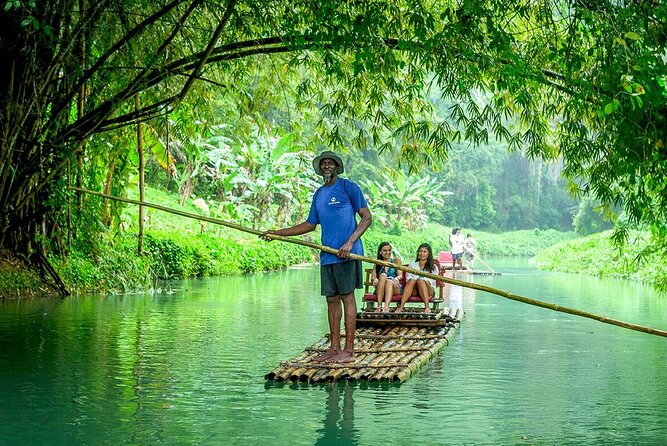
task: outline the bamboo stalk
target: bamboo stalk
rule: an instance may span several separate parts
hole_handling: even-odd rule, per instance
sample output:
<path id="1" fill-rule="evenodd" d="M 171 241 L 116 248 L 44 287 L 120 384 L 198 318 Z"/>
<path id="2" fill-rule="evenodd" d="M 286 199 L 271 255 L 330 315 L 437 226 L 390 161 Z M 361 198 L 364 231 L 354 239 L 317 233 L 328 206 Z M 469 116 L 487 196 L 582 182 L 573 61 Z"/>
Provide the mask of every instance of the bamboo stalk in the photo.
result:
<path id="1" fill-rule="evenodd" d="M 438 337 L 438 335 L 432 334 L 425 334 L 417 336 L 413 336 L 409 333 L 401 333 L 403 334 L 380 335 L 367 335 L 361 334 L 356 336 L 357 339 L 400 339 L 408 337 L 412 339 L 429 339 L 434 337 Z"/>
<path id="2" fill-rule="evenodd" d="M 355 349 L 355 354 L 368 353 L 393 352 L 402 352 L 419 351 L 424 349 L 420 347 L 393 347 L 387 348 L 379 347 L 377 348 L 361 348 Z M 319 349 L 314 349 L 312 351 L 323 352 L 328 350 L 324 348 Z"/>
<path id="3" fill-rule="evenodd" d="M 304 366 L 309 369 L 328 370 L 346 368 L 354 369 L 375 368 L 383 368 L 396 367 L 398 364 L 367 364 L 345 363 L 323 363 L 311 364 L 293 363 L 289 363 L 290 367 L 295 370 L 299 368 Z M 285 371 L 281 369 L 280 375 L 284 375 Z"/>
<path id="4" fill-rule="evenodd" d="M 389 353 L 387 352 L 382 352 L 375 357 L 375 359 L 368 364 L 370 366 L 381 365 L 385 362 L 389 355 Z"/>
<path id="5" fill-rule="evenodd" d="M 405 369 L 397 374 L 397 376 L 401 382 L 405 381 L 408 377 L 420 368 L 432 357 L 433 353 L 429 350 L 417 355 L 411 363 L 407 365 Z"/>
<path id="6" fill-rule="evenodd" d="M 431 343 L 431 345 L 422 345 L 428 349 L 421 352 L 414 352 L 404 356 L 401 360 L 399 364 L 402 368 L 391 378 L 395 381 L 403 382 L 424 364 L 438 351 L 443 347 L 441 347 L 436 349 L 432 347 L 432 343 L 436 340 L 430 340 L 422 343 L 423 344 Z"/>
<path id="7" fill-rule="evenodd" d="M 272 381 L 274 380 L 278 373 L 282 370 L 281 367 L 278 367 L 265 375 L 265 380 Z"/>
<path id="8" fill-rule="evenodd" d="M 476 283 L 455 279 L 418 270 L 402 265 L 398 265 L 373 258 L 350 253 L 349 258 L 394 268 L 417 275 L 447 283 L 490 293 L 501 297 L 535 306 L 586 318 L 632 330 L 663 337 L 667 337 L 667 330 L 663 330 L 631 323 L 614 319 L 588 312 L 534 299 Z M 70 189 L 92 195 L 137 205 L 149 207 L 177 215 L 221 225 L 259 236 L 266 233 L 222 220 L 186 212 L 146 202 L 108 195 L 98 192 L 76 187 L 70 187 Z M 294 238 L 270 234 L 270 238 L 308 247 L 333 254 L 338 254 L 338 250 L 333 248 Z"/>
<path id="9" fill-rule="evenodd" d="M 408 378 L 411 373 L 409 367 L 410 364 L 417 356 L 416 352 L 405 356 L 400 363 L 401 368 L 397 372 L 396 374 L 392 376 L 392 380 L 395 381 L 404 382 Z"/>
<path id="10" fill-rule="evenodd" d="M 351 374 L 351 369 L 347 367 L 340 367 L 342 368 L 336 370 L 331 373 L 331 378 L 335 381 L 343 379 L 350 376 Z"/>
<path id="11" fill-rule="evenodd" d="M 311 368 L 312 369 L 307 369 L 307 371 L 303 373 L 301 377 L 299 377 L 299 381 L 302 382 L 311 381 L 313 377 L 318 371 L 317 369 Z"/>
<path id="12" fill-rule="evenodd" d="M 290 368 L 282 370 L 280 373 L 275 376 L 274 380 L 278 382 L 282 382 L 287 380 L 288 379 L 290 375 L 292 370 L 296 368 L 292 367 L 291 367 Z"/>
<path id="13" fill-rule="evenodd" d="M 299 379 L 304 373 L 307 369 L 304 367 L 294 370 L 290 375 L 289 380 L 294 381 L 299 380 Z"/>
<path id="14" fill-rule="evenodd" d="M 310 379 L 312 383 L 313 382 L 317 383 L 319 382 L 326 381 L 326 375 L 329 373 L 328 369 L 318 369 L 316 373 L 312 375 Z"/>
<path id="15" fill-rule="evenodd" d="M 479 255 L 476 255 L 476 259 L 478 260 L 490 270 L 492 274 L 497 274 L 487 263 L 483 261 Z"/>
<path id="16" fill-rule="evenodd" d="M 142 123 L 137 121 L 137 147 L 139 166 L 139 200 L 143 202 L 145 197 L 145 160 L 144 155 L 143 132 Z M 137 250 L 139 255 L 143 255 L 144 237 L 144 219 L 145 211 L 143 206 L 139 204 L 139 211 L 138 224 L 139 228 Z M 135 111 L 138 111 L 140 107 L 140 97 L 138 93 L 135 96 Z"/>
<path id="17" fill-rule="evenodd" d="M 393 367 L 383 370 L 381 370 L 374 375 L 369 378 L 369 380 L 375 380 L 379 381 L 386 380 L 391 381 L 392 377 L 402 369 L 398 364 L 401 359 L 401 357 L 392 359 Z"/>

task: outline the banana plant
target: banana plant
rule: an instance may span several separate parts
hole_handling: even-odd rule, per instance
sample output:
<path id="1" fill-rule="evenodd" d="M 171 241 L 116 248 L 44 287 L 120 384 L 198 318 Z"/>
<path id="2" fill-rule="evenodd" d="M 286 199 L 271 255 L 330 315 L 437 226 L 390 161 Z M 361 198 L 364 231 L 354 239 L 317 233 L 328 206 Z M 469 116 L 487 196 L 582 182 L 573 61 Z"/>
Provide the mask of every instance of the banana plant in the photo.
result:
<path id="1" fill-rule="evenodd" d="M 453 194 L 444 189 L 442 184 L 438 183 L 437 179 L 427 176 L 420 178 L 408 177 L 400 171 L 394 171 L 390 173 L 384 172 L 380 175 L 380 179 L 361 181 L 362 184 L 368 192 L 372 205 L 376 208 L 382 209 L 383 213 L 377 213 L 384 217 L 380 221 L 388 228 L 396 223 L 404 226 L 409 230 L 421 228 L 428 222 L 427 208 L 433 206 L 442 206 L 447 196 Z"/>

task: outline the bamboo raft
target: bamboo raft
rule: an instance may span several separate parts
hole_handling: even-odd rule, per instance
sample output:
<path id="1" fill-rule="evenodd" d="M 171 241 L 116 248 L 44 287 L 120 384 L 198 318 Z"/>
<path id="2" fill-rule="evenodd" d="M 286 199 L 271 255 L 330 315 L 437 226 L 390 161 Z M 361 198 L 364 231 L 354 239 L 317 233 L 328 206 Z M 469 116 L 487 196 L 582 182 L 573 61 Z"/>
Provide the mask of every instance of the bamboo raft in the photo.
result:
<path id="1" fill-rule="evenodd" d="M 472 271 L 466 270 L 462 270 L 464 271 L 458 271 L 465 274 L 476 275 L 502 275 L 502 273 L 493 271 L 479 270 Z"/>
<path id="2" fill-rule="evenodd" d="M 311 359 L 327 349 L 330 344 L 328 335 L 306 349 L 299 355 L 287 361 L 282 362 L 278 367 L 265 375 L 265 380 L 273 382 L 288 382 L 317 383 L 343 381 L 384 381 L 401 383 L 406 380 L 448 344 L 460 324 L 463 314 L 461 310 L 444 308 L 438 312 L 427 314 L 420 312 L 384 313 L 364 312 L 358 313 L 355 337 L 355 361 L 346 363 L 326 362 L 316 362 Z"/>

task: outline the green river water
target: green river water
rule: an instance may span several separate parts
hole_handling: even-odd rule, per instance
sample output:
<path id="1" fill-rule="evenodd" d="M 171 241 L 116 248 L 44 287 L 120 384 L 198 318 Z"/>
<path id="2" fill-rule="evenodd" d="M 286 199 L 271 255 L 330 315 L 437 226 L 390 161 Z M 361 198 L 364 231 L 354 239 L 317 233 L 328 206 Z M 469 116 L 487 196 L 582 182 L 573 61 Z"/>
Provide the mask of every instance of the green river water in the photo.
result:
<path id="1" fill-rule="evenodd" d="M 264 375 L 322 337 L 328 331 L 325 300 L 319 295 L 319 275 L 317 265 L 258 275 L 205 279 L 163 284 L 161 292 L 151 294 L 20 300 L 0 302 L 0 445 L 389 445 L 487 444 L 492 445 L 667 445 L 667 339 L 640 333 L 458 287 L 448 288 L 449 306 L 462 306 L 466 315 L 452 342 L 433 360 L 402 385 L 356 383 L 265 386 Z M 474 276 L 476 282 L 538 299 L 667 330 L 667 297 L 656 296 L 650 287 L 624 281 L 536 271 L 523 259 L 490 259 L 502 276 Z"/>

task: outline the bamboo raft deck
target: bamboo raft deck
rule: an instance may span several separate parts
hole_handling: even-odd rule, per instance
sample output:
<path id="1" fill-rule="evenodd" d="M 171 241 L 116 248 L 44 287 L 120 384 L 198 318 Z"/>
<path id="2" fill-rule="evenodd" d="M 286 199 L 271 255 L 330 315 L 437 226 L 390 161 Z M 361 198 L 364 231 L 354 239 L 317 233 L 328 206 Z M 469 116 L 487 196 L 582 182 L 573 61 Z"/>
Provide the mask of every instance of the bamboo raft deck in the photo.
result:
<path id="1" fill-rule="evenodd" d="M 329 336 L 327 335 L 295 357 L 282 363 L 275 369 L 264 376 L 267 381 L 278 382 L 288 382 L 317 383 L 343 381 L 375 381 L 404 382 L 443 348 L 447 345 L 459 326 L 463 315 L 462 311 L 445 308 L 429 315 L 422 312 L 383 313 L 365 312 L 358 313 L 355 337 L 355 361 L 346 363 L 326 362 L 316 362 L 311 360 L 329 347 Z"/>

